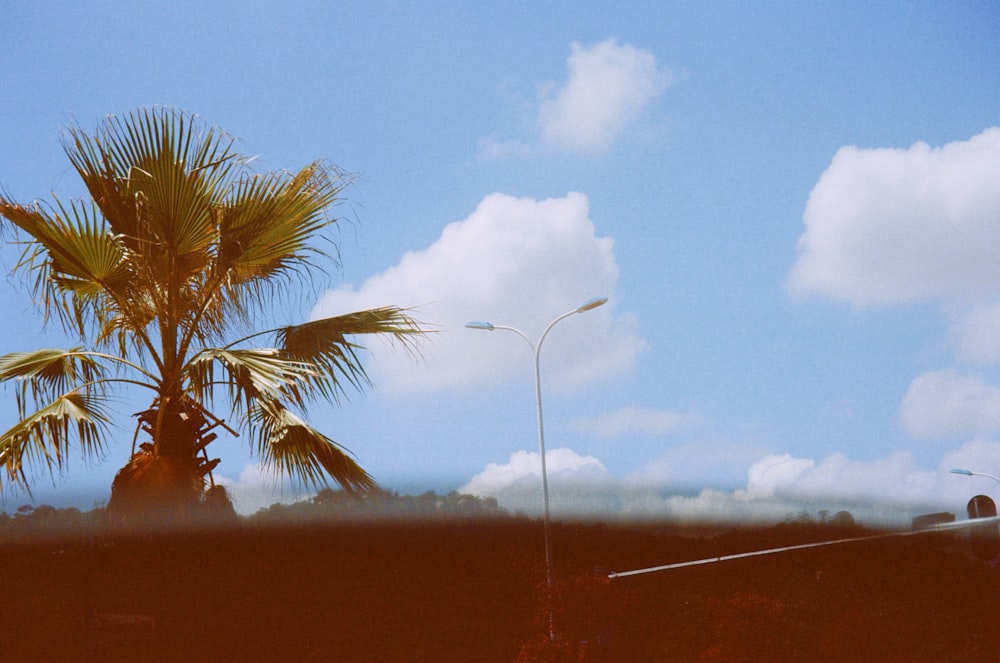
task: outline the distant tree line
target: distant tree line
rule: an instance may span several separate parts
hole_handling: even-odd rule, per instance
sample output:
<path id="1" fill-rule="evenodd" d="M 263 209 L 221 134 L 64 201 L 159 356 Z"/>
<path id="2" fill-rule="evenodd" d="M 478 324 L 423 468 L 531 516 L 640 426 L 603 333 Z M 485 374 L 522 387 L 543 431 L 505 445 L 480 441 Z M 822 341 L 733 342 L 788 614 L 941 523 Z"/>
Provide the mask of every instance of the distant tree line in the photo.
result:
<path id="1" fill-rule="evenodd" d="M 815 519 L 808 511 L 804 510 L 794 515 L 789 515 L 785 518 L 785 522 L 794 522 L 803 524 L 817 522 L 820 524 L 830 525 L 836 527 L 850 527 L 855 525 L 855 518 L 849 511 L 843 510 L 838 511 L 831 516 L 829 510 L 825 509 L 820 509 Z"/>
<path id="2" fill-rule="evenodd" d="M 104 508 L 100 507 L 87 511 L 82 511 L 76 508 L 58 508 L 44 504 L 35 507 L 27 504 L 18 507 L 12 515 L 0 510 L 0 542 L 8 542 L 43 536 L 71 533 L 99 526 L 104 520 Z"/>
<path id="3" fill-rule="evenodd" d="M 453 491 L 442 495 L 430 490 L 418 495 L 402 495 L 395 491 L 381 490 L 359 493 L 324 488 L 310 498 L 292 503 L 276 503 L 238 519 L 238 523 L 256 525 L 324 521 L 350 521 L 395 519 L 400 520 L 415 519 L 512 518 L 511 514 L 498 505 L 496 498 L 475 496 Z M 75 508 L 58 508 L 45 504 L 34 506 L 26 504 L 18 507 L 11 513 L 0 511 L 0 543 L 47 535 L 60 535 L 100 526 L 105 510 L 102 505 L 85 511 Z M 817 519 L 804 511 L 787 517 L 784 522 L 775 526 L 780 530 L 784 526 L 819 526 L 817 534 L 829 527 L 852 528 L 856 526 L 853 515 L 846 511 L 840 511 L 831 516 L 825 511 L 820 511 Z M 738 531 L 743 528 L 733 523 L 732 528 Z"/>
<path id="4" fill-rule="evenodd" d="M 443 496 L 431 491 L 418 495 L 402 495 L 393 491 L 378 490 L 365 493 L 353 493 L 325 488 L 308 499 L 289 504 L 276 503 L 238 521 L 249 524 L 266 524 L 315 520 L 356 520 L 440 518 L 496 518 L 510 517 L 493 497 L 482 498 L 453 491 Z M 100 526 L 103 520 L 105 509 L 101 506 L 85 511 L 73 507 L 58 508 L 45 504 L 37 506 L 26 504 L 18 507 L 11 513 L 0 511 L 0 543 L 40 536 L 65 534 Z"/>
<path id="5" fill-rule="evenodd" d="M 508 517 L 508 513 L 498 505 L 496 498 L 491 497 L 483 498 L 453 491 L 445 495 L 430 491 L 417 495 L 401 495 L 394 491 L 381 490 L 364 493 L 353 493 L 326 488 L 321 490 L 310 499 L 289 504 L 276 503 L 250 516 L 248 520 L 256 523 L 311 520 L 346 520 L 395 518 L 402 519 L 425 518 L 463 518 Z"/>

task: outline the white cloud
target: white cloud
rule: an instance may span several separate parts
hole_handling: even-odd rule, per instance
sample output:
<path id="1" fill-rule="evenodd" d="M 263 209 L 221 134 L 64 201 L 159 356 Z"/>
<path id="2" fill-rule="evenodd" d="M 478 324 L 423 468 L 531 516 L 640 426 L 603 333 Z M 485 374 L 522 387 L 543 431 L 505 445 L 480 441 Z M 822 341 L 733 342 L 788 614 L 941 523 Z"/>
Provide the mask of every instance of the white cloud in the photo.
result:
<path id="1" fill-rule="evenodd" d="M 608 40 L 588 48 L 577 43 L 572 44 L 568 63 L 569 77 L 564 87 L 544 96 L 538 109 L 544 143 L 551 148 L 574 152 L 593 152 L 605 150 L 628 123 L 632 119 L 671 82 L 672 76 L 666 71 L 659 68 L 654 54 L 627 44 L 619 45 L 616 40 Z"/>
<path id="2" fill-rule="evenodd" d="M 869 461 L 854 461 L 837 452 L 817 463 L 809 459 L 791 459 L 798 467 L 777 477 L 772 475 L 772 481 L 767 487 L 770 494 L 789 497 L 815 497 L 842 500 L 879 500 L 891 504 L 921 503 L 933 500 L 936 480 L 942 478 L 939 472 L 921 470 L 910 453 L 897 452 L 886 457 Z M 748 484 L 748 490 L 752 490 L 752 484 Z"/>
<path id="3" fill-rule="evenodd" d="M 790 290 L 799 294 L 822 294 L 863 305 L 895 303 L 931 299 L 949 302 L 994 301 L 1000 294 L 1000 222 L 1000 127 L 989 129 L 965 141 L 955 142 L 936 148 L 920 142 L 907 149 L 863 149 L 845 146 L 836 155 L 812 191 L 804 215 L 806 231 L 799 241 L 799 257 L 789 277 Z"/>
<path id="4" fill-rule="evenodd" d="M 997 469 L 1000 465 L 1000 441 L 989 440 L 980 438 L 966 443 L 959 448 L 945 454 L 941 464 L 941 469 L 968 469 L 976 472 L 992 474 L 998 474 Z M 957 477 L 957 484 L 962 486 L 968 490 L 992 490 L 996 487 L 988 485 L 992 480 L 986 478 L 970 477 L 967 484 L 962 477 Z"/>
<path id="5" fill-rule="evenodd" d="M 418 317 L 439 329 L 422 347 L 422 361 L 416 361 L 404 352 L 386 348 L 375 351 L 370 371 L 377 387 L 400 394 L 481 384 L 529 372 L 532 365 L 529 347 L 512 333 L 501 331 L 489 333 L 462 328 L 471 319 L 518 327 L 534 341 L 552 319 L 595 296 L 612 296 L 609 304 L 561 322 L 546 342 L 544 357 L 548 385 L 556 389 L 566 389 L 630 369 L 646 343 L 636 334 L 631 316 L 616 314 L 613 295 L 618 278 L 612 239 L 595 235 L 585 195 L 571 192 L 565 198 L 538 200 L 491 193 L 467 219 L 446 225 L 439 239 L 426 249 L 407 253 L 397 265 L 366 280 L 358 289 L 348 285 L 325 293 L 312 312 L 313 319 L 390 304 L 419 308 Z"/>
<path id="6" fill-rule="evenodd" d="M 539 148 L 572 153 L 595 153 L 607 150 L 629 124 L 635 121 L 652 101 L 677 79 L 676 75 L 658 63 L 652 52 L 610 39 L 590 46 L 573 43 L 567 63 L 567 80 L 561 85 L 550 83 L 543 86 L 535 105 L 527 104 L 537 116 L 533 119 L 540 132 L 539 147 L 523 141 L 504 141 L 494 136 L 480 141 L 480 152 L 488 157 L 531 154 Z M 512 95 L 507 91 L 504 98 L 511 99 Z M 519 107 L 526 106 L 517 98 Z"/>
<path id="7" fill-rule="evenodd" d="M 902 402 L 900 413 L 900 421 L 903 429 L 915 437 L 929 439 L 953 439 L 1000 432 L 1000 387 L 989 384 L 979 377 L 961 375 L 953 369 L 925 372 L 913 380 Z"/>
<path id="8" fill-rule="evenodd" d="M 238 479 L 234 479 L 216 474 L 214 478 L 216 483 L 226 488 L 237 512 L 241 515 L 251 515 L 262 509 L 277 503 L 290 503 L 307 499 L 310 495 L 289 487 L 286 482 L 279 481 L 276 477 L 263 473 L 258 465 L 250 463 L 244 466 Z"/>
<path id="9" fill-rule="evenodd" d="M 603 439 L 608 439 L 636 435 L 666 435 L 688 427 L 697 421 L 697 417 L 689 414 L 635 407 L 625 407 L 593 418 L 577 420 L 570 425 L 576 430 Z"/>
<path id="10" fill-rule="evenodd" d="M 676 490 L 686 490 L 694 486 L 709 484 L 735 486 L 746 479 L 748 469 L 768 451 L 764 446 L 744 440 L 734 441 L 717 435 L 699 436 L 684 444 L 672 444 L 660 455 L 627 476 L 626 482 L 639 485 L 657 485 Z"/>
<path id="11" fill-rule="evenodd" d="M 957 353 L 963 360 L 975 363 L 990 364 L 1000 363 L 1000 309 L 1000 303 L 988 303 L 975 306 L 965 313 L 956 315 L 951 326 L 951 334 Z"/>
<path id="12" fill-rule="evenodd" d="M 1000 252 L 1000 127 L 993 127 L 967 140 L 934 147 L 919 142 L 907 149 L 863 149 L 851 147 L 841 148 L 810 194 L 804 215 L 806 230 L 799 241 L 799 257 L 789 276 L 788 287 L 796 294 L 822 294 L 861 305 L 895 304 L 919 301 L 937 301 L 951 319 L 951 336 L 957 355 L 968 362 L 1000 363 L 1000 262 L 995 258 Z M 900 423 L 909 434 L 926 439 L 951 439 L 1000 431 L 1000 389 L 977 378 L 962 377 L 953 371 L 935 371 L 914 378 L 901 404 Z"/>
<path id="13" fill-rule="evenodd" d="M 556 516 L 591 515 L 611 512 L 618 507 L 618 500 L 612 489 L 614 480 L 603 464 L 593 456 L 582 456 L 567 448 L 546 450 L 546 465 L 549 488 L 551 513 Z M 538 452 L 518 451 L 512 454 L 508 463 L 491 463 L 479 474 L 473 477 L 459 492 L 484 497 L 495 497 L 501 507 L 513 512 L 540 514 L 542 510 L 541 465 Z"/>
<path id="14" fill-rule="evenodd" d="M 809 459 L 803 459 L 795 458 L 788 454 L 781 455 L 768 455 L 752 465 L 748 472 L 747 493 L 754 496 L 769 497 L 774 495 L 779 489 L 792 483 L 809 470 L 815 467 L 815 462 Z"/>
<path id="15" fill-rule="evenodd" d="M 622 512 L 625 517 L 638 519 L 649 518 L 665 518 L 685 522 L 722 522 L 743 523 L 778 522 L 801 510 L 801 505 L 789 503 L 783 500 L 758 496 L 752 498 L 744 491 L 726 492 L 713 489 L 705 489 L 695 496 L 663 495 L 650 491 L 644 492 L 636 491 L 624 502 Z"/>
<path id="16" fill-rule="evenodd" d="M 597 458 L 562 449 L 547 454 L 553 514 L 600 517 L 659 518 L 693 521 L 762 522 L 783 520 L 805 511 L 815 519 L 825 510 L 829 515 L 841 510 L 850 511 L 858 521 L 872 525 L 906 526 L 916 514 L 948 510 L 963 519 L 965 504 L 975 493 L 989 489 L 947 472 L 953 467 L 967 467 L 976 471 L 1000 465 L 1000 441 L 973 441 L 946 453 L 937 468 L 921 468 L 910 453 L 899 452 L 867 461 L 852 460 L 838 453 L 819 461 L 785 454 L 769 454 L 759 458 L 746 469 L 746 486 L 732 491 L 709 489 L 694 495 L 677 494 L 671 485 L 639 472 L 623 480 L 611 475 Z M 496 497 L 502 507 L 538 516 L 542 510 L 538 454 L 520 451 L 512 455 L 508 463 L 491 464 L 462 488 L 461 492 Z M 701 461 L 707 468 L 718 460 L 709 455 Z"/>
<path id="17" fill-rule="evenodd" d="M 780 520 L 804 511 L 815 519 L 822 509 L 830 514 L 842 510 L 850 511 L 856 519 L 867 524 L 905 526 L 917 514 L 942 510 L 951 511 L 961 519 L 965 503 L 977 489 L 954 479 L 947 469 L 965 464 L 979 467 L 1000 464 L 1000 443 L 972 443 L 947 454 L 937 469 L 921 469 L 909 453 L 893 453 L 886 457 L 867 461 L 854 461 L 841 454 L 834 454 L 820 461 L 783 454 L 765 456 L 751 466 L 747 474 L 747 486 L 730 492 L 705 489 L 695 496 L 676 495 L 635 487 L 623 490 L 622 513 L 632 517 L 655 516 L 697 521 L 767 521 Z"/>

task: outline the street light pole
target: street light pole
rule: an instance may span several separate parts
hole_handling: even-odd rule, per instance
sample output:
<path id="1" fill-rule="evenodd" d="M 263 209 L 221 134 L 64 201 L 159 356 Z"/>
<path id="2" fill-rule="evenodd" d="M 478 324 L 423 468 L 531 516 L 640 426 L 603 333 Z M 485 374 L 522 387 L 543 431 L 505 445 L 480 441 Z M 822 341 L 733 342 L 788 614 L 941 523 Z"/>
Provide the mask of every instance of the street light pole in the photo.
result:
<path id="1" fill-rule="evenodd" d="M 546 584 L 551 593 L 553 581 L 553 565 L 550 532 L 550 510 L 544 433 L 540 368 L 540 354 L 543 342 L 553 327 L 565 318 L 597 308 L 609 300 L 605 297 L 589 299 L 580 306 L 557 317 L 546 327 L 536 343 L 532 342 L 525 333 L 514 327 L 503 325 L 494 325 L 488 322 L 470 322 L 465 325 L 466 328 L 490 331 L 497 330 L 511 331 L 521 337 L 530 347 L 534 356 L 535 388 L 538 436 L 543 498 L 543 533 L 545 550 Z M 550 640 L 554 638 L 553 617 L 551 609 L 548 616 Z"/>
<path id="2" fill-rule="evenodd" d="M 960 468 L 950 470 L 950 473 L 968 476 L 980 476 L 989 478 L 995 481 L 1000 482 L 1000 478 L 991 474 L 982 473 L 976 472 L 966 469 Z"/>

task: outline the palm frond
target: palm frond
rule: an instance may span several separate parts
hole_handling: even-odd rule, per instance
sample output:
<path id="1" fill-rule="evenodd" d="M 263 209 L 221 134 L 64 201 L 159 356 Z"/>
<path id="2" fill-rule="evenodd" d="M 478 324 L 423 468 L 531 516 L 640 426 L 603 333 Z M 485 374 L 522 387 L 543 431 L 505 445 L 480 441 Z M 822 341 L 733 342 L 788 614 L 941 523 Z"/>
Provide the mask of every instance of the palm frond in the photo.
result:
<path id="1" fill-rule="evenodd" d="M 143 251 L 142 242 L 163 243 L 176 256 L 199 257 L 215 240 L 212 206 L 228 190 L 233 173 L 242 167 L 242 160 L 232 150 L 234 139 L 217 129 L 209 127 L 192 115 L 171 108 L 138 109 L 124 116 L 109 116 L 93 137 L 76 127 L 70 127 L 63 148 L 114 230 L 132 239 L 134 250 Z"/>
<path id="2" fill-rule="evenodd" d="M 314 369 L 307 363 L 283 357 L 279 351 L 273 348 L 255 349 L 221 349 L 209 348 L 201 351 L 186 364 L 183 376 L 188 385 L 188 390 L 197 401 L 212 402 L 214 388 L 218 383 L 226 386 L 231 403 L 241 412 L 249 412 L 259 400 L 276 400 L 286 398 L 290 389 L 311 379 Z M 223 373 L 217 380 L 214 369 L 219 366 Z"/>
<path id="3" fill-rule="evenodd" d="M 244 162 L 232 149 L 234 140 L 219 130 L 205 125 L 195 116 L 169 108 L 140 109 L 127 115 L 109 117 L 91 137 L 77 127 L 70 128 L 63 146 L 113 232 L 118 235 L 129 253 L 135 291 L 127 300 L 134 303 L 134 310 L 121 302 L 119 307 L 145 324 L 158 320 L 158 330 L 166 346 L 176 346 L 177 335 L 210 334 L 214 329 L 199 330 L 195 314 L 202 309 L 205 272 L 215 256 L 218 239 L 218 208 L 223 205 Z M 116 339 L 120 348 L 132 344 L 128 325 L 104 326 L 97 338 Z M 163 356 L 174 356 L 175 350 L 164 348 Z M 155 354 L 150 343 L 139 343 Z"/>
<path id="4" fill-rule="evenodd" d="M 388 335 L 414 350 L 417 337 L 428 332 L 406 310 L 396 307 L 382 307 L 275 329 L 275 343 L 287 357 L 314 366 L 316 370 L 308 385 L 314 393 L 304 395 L 306 401 L 316 396 L 334 400 L 344 394 L 344 381 L 360 391 L 371 383 L 357 353 L 363 346 L 350 342 L 348 336 L 375 334 Z"/>
<path id="5" fill-rule="evenodd" d="M 383 335 L 390 335 L 410 349 L 415 349 L 414 343 L 418 337 L 428 333 L 424 325 L 411 316 L 408 309 L 392 306 L 385 306 L 321 319 L 294 326 L 285 327 L 277 330 L 286 350 L 291 353 L 308 350 L 312 345 L 312 337 L 339 333 L 345 336 L 378 334 Z"/>
<path id="6" fill-rule="evenodd" d="M 314 488 L 325 487 L 328 477 L 337 482 L 343 489 L 351 492 L 372 490 L 377 487 L 376 483 L 353 459 L 344 448 L 309 425 L 295 414 L 274 401 L 260 401 L 253 413 L 253 432 L 256 452 L 265 469 L 277 471 L 279 475 L 299 480 Z"/>
<path id="7" fill-rule="evenodd" d="M 90 457 L 100 452 L 104 445 L 103 437 L 109 420 L 104 410 L 102 399 L 74 391 L 60 396 L 28 416 L 0 435 L 0 465 L 6 470 L 7 478 L 14 483 L 25 483 L 25 461 L 34 464 L 43 459 L 50 470 L 63 465 L 71 440 L 76 437 L 85 456 Z"/>
<path id="8" fill-rule="evenodd" d="M 228 320 L 248 321 L 263 302 L 295 279 L 307 281 L 317 269 L 311 258 L 320 256 L 329 258 L 319 250 L 316 240 L 322 231 L 335 221 L 327 212 L 335 204 L 347 180 L 342 173 L 316 162 L 295 173 L 272 173 L 250 177 L 239 182 L 219 211 L 219 242 L 207 293 L 212 299 L 206 301 L 204 316 L 213 326 L 220 327 Z"/>
<path id="9" fill-rule="evenodd" d="M 119 237 L 109 232 L 98 217 L 99 210 L 77 202 L 67 207 L 57 201 L 57 209 L 49 213 L 36 204 L 31 207 L 22 206 L 0 197 L 0 214 L 31 237 L 15 270 L 34 274 L 33 290 L 46 311 L 56 310 L 63 320 L 82 334 L 93 315 L 103 323 L 114 311 L 116 301 L 128 301 L 135 276 L 125 248 Z"/>
<path id="10" fill-rule="evenodd" d="M 96 358 L 80 348 L 66 349 L 44 349 L 27 352 L 10 353 L 0 356 L 0 382 L 18 380 L 17 401 L 19 416 L 24 417 L 29 401 L 34 403 L 51 399 L 84 385 L 99 389 L 106 372 L 104 365 Z"/>

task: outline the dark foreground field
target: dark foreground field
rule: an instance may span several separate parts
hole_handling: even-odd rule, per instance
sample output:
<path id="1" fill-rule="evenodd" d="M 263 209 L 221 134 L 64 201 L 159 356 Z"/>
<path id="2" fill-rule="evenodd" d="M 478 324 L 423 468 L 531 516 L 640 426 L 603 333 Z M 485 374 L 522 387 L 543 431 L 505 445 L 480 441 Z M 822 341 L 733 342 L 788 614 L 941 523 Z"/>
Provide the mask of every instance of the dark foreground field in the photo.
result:
<path id="1" fill-rule="evenodd" d="M 126 536 L 81 533 L 0 544 L 3 613 L 0 622 L 0 661 L 499 661 L 529 660 L 660 661 L 1000 661 L 1000 589 L 997 567 L 967 554 L 963 539 L 937 534 L 847 543 L 610 580 L 606 573 L 813 541 L 865 535 L 864 531 L 811 524 L 716 532 L 650 525 L 556 524 L 553 530 L 556 583 L 552 591 L 556 644 L 548 644 L 541 526 L 533 520 L 513 519 L 422 521 L 281 526 L 252 525 L 212 531 Z"/>

